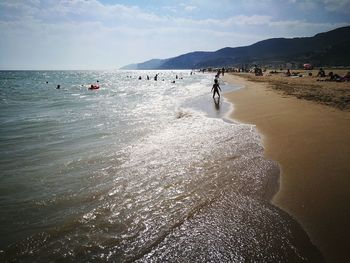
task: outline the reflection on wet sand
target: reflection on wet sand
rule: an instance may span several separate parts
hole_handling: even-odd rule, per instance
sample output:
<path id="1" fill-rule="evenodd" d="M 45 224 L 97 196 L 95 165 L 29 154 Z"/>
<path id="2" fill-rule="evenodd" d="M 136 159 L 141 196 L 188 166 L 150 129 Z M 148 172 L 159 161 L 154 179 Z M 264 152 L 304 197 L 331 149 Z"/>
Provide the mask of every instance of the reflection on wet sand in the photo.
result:
<path id="1" fill-rule="evenodd" d="M 219 115 L 220 113 L 220 98 L 213 98 L 215 110 L 216 110 L 216 114 Z"/>

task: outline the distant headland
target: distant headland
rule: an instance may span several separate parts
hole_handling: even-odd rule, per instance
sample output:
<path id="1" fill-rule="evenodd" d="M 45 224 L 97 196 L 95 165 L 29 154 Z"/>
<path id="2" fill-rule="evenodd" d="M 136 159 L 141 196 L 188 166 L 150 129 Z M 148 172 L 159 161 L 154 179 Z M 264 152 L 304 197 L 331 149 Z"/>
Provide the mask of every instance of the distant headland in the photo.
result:
<path id="1" fill-rule="evenodd" d="M 138 69 L 142 70 L 157 69 L 195 69 L 215 67 L 244 67 L 255 64 L 267 67 L 279 67 L 288 63 L 296 67 L 308 62 L 315 66 L 340 67 L 350 67 L 350 26 L 346 26 L 322 33 L 317 34 L 311 37 L 289 38 L 275 38 L 264 40 L 248 46 L 238 47 L 228 47 L 211 52 L 198 51 L 185 54 L 176 57 L 164 59 L 154 59 L 140 63 L 127 65 L 120 69 Z"/>

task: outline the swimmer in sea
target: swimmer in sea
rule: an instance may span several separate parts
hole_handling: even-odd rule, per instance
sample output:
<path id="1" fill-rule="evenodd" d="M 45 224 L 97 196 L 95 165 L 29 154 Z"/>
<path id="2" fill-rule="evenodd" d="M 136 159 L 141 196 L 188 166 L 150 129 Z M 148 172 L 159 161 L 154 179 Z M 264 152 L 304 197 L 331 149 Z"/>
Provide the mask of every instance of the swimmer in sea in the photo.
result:
<path id="1" fill-rule="evenodd" d="M 211 90 L 212 92 L 213 90 L 213 98 L 214 98 L 216 93 L 217 93 L 219 98 L 220 98 L 220 96 L 219 89 L 221 92 L 221 89 L 218 83 L 218 80 L 216 79 L 215 78 L 213 86 Z"/>

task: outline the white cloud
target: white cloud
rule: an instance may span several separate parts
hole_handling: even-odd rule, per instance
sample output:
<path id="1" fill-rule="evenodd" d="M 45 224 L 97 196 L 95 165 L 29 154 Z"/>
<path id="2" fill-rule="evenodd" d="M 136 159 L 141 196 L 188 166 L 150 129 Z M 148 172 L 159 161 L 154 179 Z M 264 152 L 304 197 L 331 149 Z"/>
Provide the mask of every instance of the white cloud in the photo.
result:
<path id="1" fill-rule="evenodd" d="M 326 8 L 331 11 L 334 11 L 346 13 L 350 13 L 350 0 L 323 0 L 323 2 Z"/>
<path id="2" fill-rule="evenodd" d="M 190 27 L 202 27 L 204 26 L 218 30 L 219 29 L 227 30 L 235 26 L 248 26 L 267 25 L 272 19 L 272 17 L 268 16 L 255 15 L 249 16 L 241 15 L 237 15 L 239 16 L 235 16 L 223 19 L 200 19 L 178 18 L 174 18 L 171 22 L 179 26 Z"/>
<path id="3" fill-rule="evenodd" d="M 257 15 L 247 16 L 243 15 L 239 15 L 231 18 L 229 20 L 232 24 L 241 25 L 264 25 L 269 23 L 272 19 L 272 17 L 271 16 Z"/>
<path id="4" fill-rule="evenodd" d="M 177 6 L 181 7 L 179 8 L 182 9 L 188 12 L 190 12 L 198 8 L 197 7 L 197 6 L 186 4 L 188 3 L 181 3 Z"/>
<path id="5" fill-rule="evenodd" d="M 325 32 L 336 28 L 349 25 L 345 23 L 314 23 L 305 21 L 297 20 L 287 20 L 285 21 L 273 21 L 268 24 L 269 28 L 271 28 L 274 34 L 278 34 L 279 37 L 305 37 L 312 36 L 316 34 L 321 32 Z"/>
<path id="6" fill-rule="evenodd" d="M 184 11 L 192 11 L 196 9 L 198 7 L 189 5 L 187 7 L 186 5 L 184 9 L 186 10 Z"/>
<path id="7" fill-rule="evenodd" d="M 298 5 L 302 10 L 306 11 L 315 10 L 319 7 L 324 8 L 329 11 L 333 12 L 344 13 L 350 13 L 350 0 L 312 0 L 314 1 L 308 0 L 288 0 L 289 2 L 290 3 Z"/>

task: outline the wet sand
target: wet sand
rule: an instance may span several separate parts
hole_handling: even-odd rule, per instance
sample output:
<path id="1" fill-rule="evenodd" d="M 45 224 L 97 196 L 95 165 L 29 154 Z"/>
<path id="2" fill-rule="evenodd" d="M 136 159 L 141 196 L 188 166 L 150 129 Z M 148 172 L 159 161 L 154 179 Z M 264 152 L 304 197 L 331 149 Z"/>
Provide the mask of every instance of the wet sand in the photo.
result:
<path id="1" fill-rule="evenodd" d="M 294 94 L 289 94 L 284 90 L 293 89 L 287 83 L 279 85 L 277 77 L 273 83 L 267 78 L 258 82 L 249 81 L 241 76 L 225 74 L 224 80 L 231 83 L 240 84 L 246 88 L 224 95 L 225 97 L 235 105 L 231 117 L 242 122 L 255 124 L 263 136 L 266 157 L 277 161 L 281 166 L 280 189 L 273 199 L 272 203 L 281 208 L 296 218 L 306 231 L 312 241 L 321 251 L 327 262 L 349 262 L 348 249 L 350 245 L 350 143 L 350 112 L 346 100 L 341 108 L 323 103 L 316 100 L 311 101 L 300 99 Z M 339 93 L 349 93 L 347 83 L 339 83 L 335 90 L 339 89 L 338 97 L 345 97 Z M 312 87 L 310 94 L 315 97 L 324 94 Z M 325 84 L 327 90 L 333 91 Z M 307 89 L 301 91 L 307 94 Z M 303 86 L 302 80 L 298 85 Z M 332 88 L 335 83 L 330 83 Z"/>

